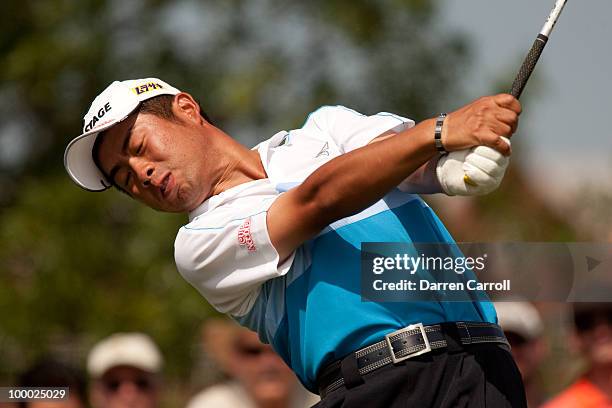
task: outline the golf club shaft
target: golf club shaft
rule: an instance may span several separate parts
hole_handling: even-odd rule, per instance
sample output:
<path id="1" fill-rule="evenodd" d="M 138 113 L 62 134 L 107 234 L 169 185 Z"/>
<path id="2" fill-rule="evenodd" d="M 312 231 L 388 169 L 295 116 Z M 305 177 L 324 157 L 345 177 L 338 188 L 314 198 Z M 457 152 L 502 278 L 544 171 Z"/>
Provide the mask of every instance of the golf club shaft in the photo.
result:
<path id="1" fill-rule="evenodd" d="M 565 5 L 567 0 L 557 0 L 555 5 L 544 26 L 535 41 L 532 47 L 524 61 L 516 78 L 515 79 L 510 93 L 515 97 L 519 99 L 537 63 L 543 50 L 556 23 Z"/>
<path id="2" fill-rule="evenodd" d="M 518 74 L 514 81 L 510 92 L 515 98 L 519 99 L 539 59 L 553 29 L 567 1 L 568 0 L 556 0 L 555 5 L 522 65 Z M 478 185 L 465 173 L 464 178 L 465 183 L 472 186 Z"/>

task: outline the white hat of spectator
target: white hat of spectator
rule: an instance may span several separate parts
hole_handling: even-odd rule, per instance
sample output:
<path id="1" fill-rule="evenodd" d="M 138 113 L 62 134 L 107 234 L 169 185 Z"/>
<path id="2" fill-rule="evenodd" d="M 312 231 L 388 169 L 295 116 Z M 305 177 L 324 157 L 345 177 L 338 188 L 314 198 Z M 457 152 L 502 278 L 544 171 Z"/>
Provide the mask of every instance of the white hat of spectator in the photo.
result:
<path id="1" fill-rule="evenodd" d="M 497 313 L 499 324 L 503 330 L 516 333 L 528 340 L 532 340 L 540 336 L 543 330 L 543 323 L 539 313 L 535 307 L 530 302 L 517 301 L 512 302 L 496 302 L 495 306 Z"/>
<path id="2" fill-rule="evenodd" d="M 150 373 L 158 373 L 161 369 L 163 362 L 161 354 L 158 348 L 149 336 L 141 333 L 116 333 L 96 344 L 92 349 L 89 354 L 87 362 L 87 369 L 90 376 L 94 378 L 99 378 L 112 368 L 119 366 L 128 366 L 137 368 Z"/>

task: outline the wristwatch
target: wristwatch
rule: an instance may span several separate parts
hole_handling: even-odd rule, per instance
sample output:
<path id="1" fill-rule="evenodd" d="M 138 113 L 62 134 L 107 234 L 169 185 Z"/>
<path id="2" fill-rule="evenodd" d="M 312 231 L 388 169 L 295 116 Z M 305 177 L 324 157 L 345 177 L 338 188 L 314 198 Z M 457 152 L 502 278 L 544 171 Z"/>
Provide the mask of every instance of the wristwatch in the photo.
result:
<path id="1" fill-rule="evenodd" d="M 436 148 L 441 155 L 447 154 L 448 153 L 444 147 L 442 143 L 442 131 L 444 122 L 447 116 L 447 113 L 440 113 L 436 120 L 435 133 L 434 139 Z"/>

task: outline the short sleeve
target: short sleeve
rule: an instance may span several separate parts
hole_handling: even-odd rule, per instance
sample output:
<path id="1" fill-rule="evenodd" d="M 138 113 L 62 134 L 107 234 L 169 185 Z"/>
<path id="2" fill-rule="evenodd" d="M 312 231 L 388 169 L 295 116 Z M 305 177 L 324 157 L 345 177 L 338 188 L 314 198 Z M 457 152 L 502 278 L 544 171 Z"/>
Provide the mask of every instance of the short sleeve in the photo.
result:
<path id="1" fill-rule="evenodd" d="M 177 267 L 182 276 L 189 282 L 220 312 L 240 316 L 248 312 L 257 298 L 262 283 L 270 279 L 286 274 L 292 264 L 293 256 L 278 266 L 279 257 L 269 238 L 266 221 L 268 203 L 265 209 L 254 214 L 228 220 L 219 220 L 212 216 L 199 217 L 179 230 L 175 243 L 175 259 Z"/>
<path id="2" fill-rule="evenodd" d="M 331 139 L 336 143 L 342 153 L 346 153 L 350 151 L 366 145 L 373 139 L 382 134 L 390 130 L 397 132 L 415 126 L 415 121 L 390 113 L 384 112 L 380 112 L 374 115 L 368 116 L 343 106 L 324 106 L 311 114 L 304 127 L 312 126 L 328 134 Z"/>

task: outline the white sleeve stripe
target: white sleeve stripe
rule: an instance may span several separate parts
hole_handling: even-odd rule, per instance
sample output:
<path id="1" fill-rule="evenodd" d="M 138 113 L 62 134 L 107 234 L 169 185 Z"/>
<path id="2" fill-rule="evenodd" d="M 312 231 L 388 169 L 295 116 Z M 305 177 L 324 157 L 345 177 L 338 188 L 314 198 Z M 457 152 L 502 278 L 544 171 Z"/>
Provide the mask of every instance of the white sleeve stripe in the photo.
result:
<path id="1" fill-rule="evenodd" d="M 413 122 L 411 120 L 407 119 L 395 114 L 386 112 L 380 112 L 375 115 L 376 116 L 387 116 L 392 117 L 398 120 L 403 123 Z"/>
<path id="2" fill-rule="evenodd" d="M 340 109 L 344 111 L 355 115 L 356 116 L 364 118 L 378 116 L 384 116 L 393 118 L 401 122 L 401 124 L 414 122 L 411 120 L 403 117 L 392 113 L 386 112 L 380 112 L 370 116 L 359 112 L 345 106 L 341 105 L 323 105 L 314 111 L 309 114 L 304 122 L 301 127 L 302 129 L 306 126 L 313 116 L 323 109 L 330 108 Z"/>
<path id="3" fill-rule="evenodd" d="M 192 230 L 215 230 L 222 229 L 226 228 L 227 224 L 235 221 L 239 221 L 244 220 L 250 217 L 253 217 L 262 213 L 266 213 L 267 211 L 268 210 L 264 210 L 244 217 L 243 218 L 239 218 L 233 219 L 228 221 L 226 225 L 225 225 L 218 227 L 199 227 L 197 228 L 188 226 L 188 225 L 181 227 L 181 229 Z"/>
<path id="4" fill-rule="evenodd" d="M 368 116 L 363 114 L 352 109 L 346 107 L 342 105 L 323 105 L 316 109 L 316 110 L 309 113 L 301 128 L 304 128 L 305 126 L 313 115 L 314 115 L 318 112 L 326 108 L 340 108 L 347 111 L 355 114 L 361 116 Z"/>
<path id="5" fill-rule="evenodd" d="M 412 122 L 412 120 L 408 119 L 392 113 L 386 112 L 379 112 L 371 116 L 386 116 L 394 118 L 398 120 L 403 123 Z M 355 114 L 362 117 L 366 117 L 369 116 L 359 112 L 341 105 L 337 105 L 334 107 L 340 108 L 344 110 Z"/>
<path id="6" fill-rule="evenodd" d="M 312 116 L 321 110 L 327 107 L 334 107 L 331 105 L 323 105 L 314 111 L 310 112 L 306 118 L 306 119 L 302 125 L 301 128 L 304 128 Z"/>
<path id="7" fill-rule="evenodd" d="M 364 114 L 354 110 L 341 105 L 337 105 L 334 107 L 340 108 L 344 110 L 355 114 L 362 117 L 366 117 L 367 115 Z"/>

